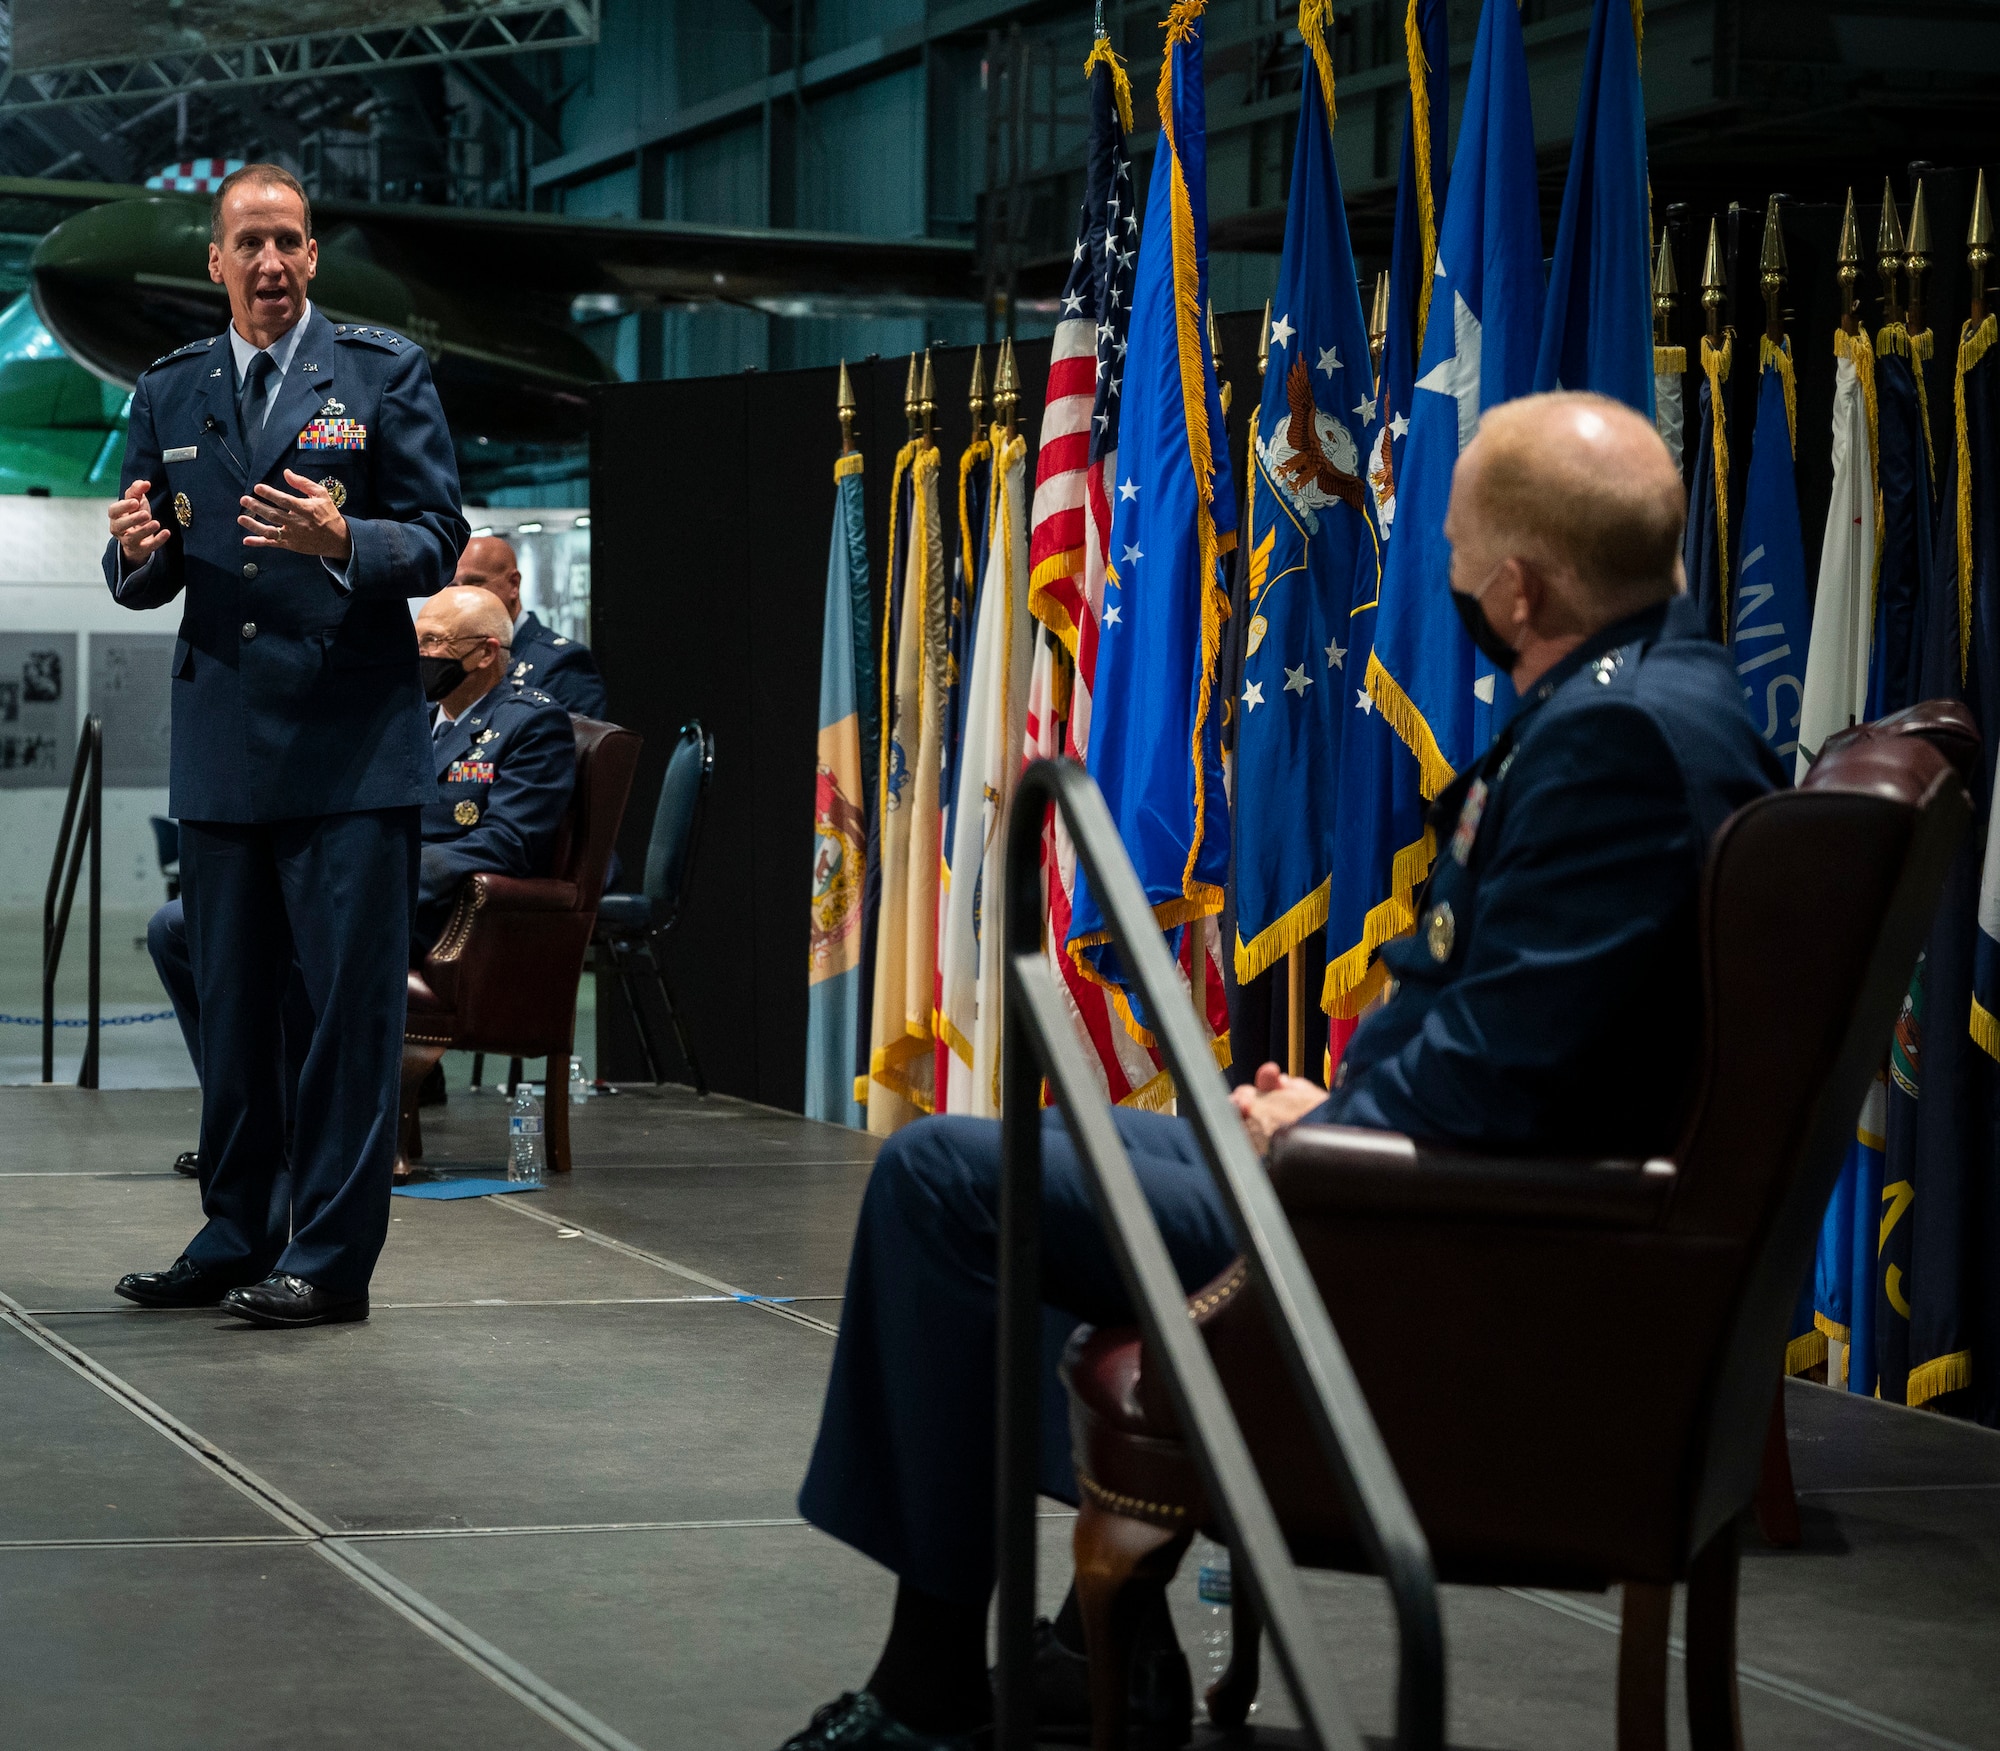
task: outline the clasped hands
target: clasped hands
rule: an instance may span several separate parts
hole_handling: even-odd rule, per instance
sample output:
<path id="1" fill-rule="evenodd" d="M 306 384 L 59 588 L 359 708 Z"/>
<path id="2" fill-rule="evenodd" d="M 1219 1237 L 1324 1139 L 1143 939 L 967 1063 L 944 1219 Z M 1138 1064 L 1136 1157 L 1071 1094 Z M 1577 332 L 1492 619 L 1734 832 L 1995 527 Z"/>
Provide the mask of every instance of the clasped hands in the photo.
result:
<path id="1" fill-rule="evenodd" d="M 1260 1157 L 1267 1153 L 1276 1136 L 1327 1101 L 1327 1091 L 1307 1079 L 1284 1074 L 1275 1063 L 1267 1062 L 1258 1069 L 1254 1085 L 1243 1085 L 1231 1090 L 1231 1098 Z"/>
<path id="2" fill-rule="evenodd" d="M 245 531 L 244 546 L 272 548 L 344 561 L 351 556 L 352 544 L 345 518 L 324 486 L 288 469 L 283 478 L 299 491 L 294 496 L 263 482 L 240 500 L 244 513 L 236 520 Z M 172 533 L 153 516 L 149 499 L 150 481 L 136 479 L 121 498 L 113 502 L 109 512 L 110 530 L 128 564 L 141 565 L 166 542 Z"/>

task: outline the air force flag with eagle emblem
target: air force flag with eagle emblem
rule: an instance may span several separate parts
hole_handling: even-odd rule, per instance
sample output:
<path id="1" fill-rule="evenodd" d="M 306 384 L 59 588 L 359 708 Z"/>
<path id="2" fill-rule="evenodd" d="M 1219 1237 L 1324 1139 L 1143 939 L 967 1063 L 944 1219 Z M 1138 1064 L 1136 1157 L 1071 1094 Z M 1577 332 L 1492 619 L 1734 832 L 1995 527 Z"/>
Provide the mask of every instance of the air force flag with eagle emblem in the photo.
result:
<path id="1" fill-rule="evenodd" d="M 1250 980 L 1327 923 L 1342 736 L 1360 690 L 1359 666 L 1348 663 L 1351 614 L 1375 600 L 1380 578 L 1379 545 L 1364 473 L 1379 422 L 1373 374 L 1333 145 L 1331 76 L 1320 31 L 1306 33 L 1300 119 L 1262 401 L 1252 433 L 1247 529 L 1251 545 L 1246 607 L 1250 616 L 1237 718 L 1235 808 L 1237 925 L 1235 960 L 1238 981 Z"/>
<path id="2" fill-rule="evenodd" d="M 1473 649 L 1449 600 L 1449 548 L 1441 531 L 1457 457 L 1476 431 L 1482 411 L 1532 390 L 1540 338 L 1544 280 L 1530 96 L 1519 13 L 1510 0 L 1488 0 L 1482 13 L 1442 225 L 1427 325 L 1366 687 L 1371 698 L 1418 758 L 1423 795 L 1434 798 L 1492 739 L 1497 686 L 1504 714 L 1514 703 L 1512 690 Z"/>

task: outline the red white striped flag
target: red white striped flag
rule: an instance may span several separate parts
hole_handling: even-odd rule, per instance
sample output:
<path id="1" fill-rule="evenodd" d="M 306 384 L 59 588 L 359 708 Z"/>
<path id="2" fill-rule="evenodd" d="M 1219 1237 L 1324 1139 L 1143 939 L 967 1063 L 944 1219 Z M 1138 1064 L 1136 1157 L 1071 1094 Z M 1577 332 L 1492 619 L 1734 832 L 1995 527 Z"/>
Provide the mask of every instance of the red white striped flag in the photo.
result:
<path id="1" fill-rule="evenodd" d="M 1132 122 L 1130 86 L 1106 39 L 1099 39 L 1087 61 L 1092 109 L 1086 188 L 1078 235 L 1053 344 L 1041 431 L 1030 533 L 1030 610 L 1067 649 L 1075 672 L 1061 751 L 1082 764 L 1086 759 L 1115 484 L 1121 392 L 1140 218 L 1126 141 Z M 1157 1054 L 1123 1023 L 1106 989 L 1086 979 L 1065 951 L 1075 882 L 1075 854 L 1066 831 L 1052 819 L 1045 831 L 1050 951 L 1081 1039 L 1087 1041 L 1112 1102 L 1157 1107 L 1173 1098 Z M 1219 932 L 1211 918 L 1182 933 L 1181 964 L 1213 1036 L 1228 1029 Z M 1026 757 L 1056 752 L 1047 647 L 1038 652 Z"/>

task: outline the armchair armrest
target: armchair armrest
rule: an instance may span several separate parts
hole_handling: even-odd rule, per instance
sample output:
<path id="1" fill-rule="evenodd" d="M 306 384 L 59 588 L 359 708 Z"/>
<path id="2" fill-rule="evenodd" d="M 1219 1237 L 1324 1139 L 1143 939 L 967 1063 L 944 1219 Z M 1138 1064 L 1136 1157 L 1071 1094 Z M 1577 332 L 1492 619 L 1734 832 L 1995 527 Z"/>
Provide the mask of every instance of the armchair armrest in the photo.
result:
<path id="1" fill-rule="evenodd" d="M 508 930 L 509 922 L 518 921 L 521 929 L 538 938 L 566 915 L 577 920 L 579 943 L 588 939 L 591 914 L 579 910 L 579 892 L 575 882 L 551 878 L 520 878 L 480 872 L 461 885 L 449 922 L 425 958 L 423 972 L 428 983 L 446 1008 L 464 1008 L 473 995 L 463 982 L 480 970 L 495 971 L 519 946 L 520 930 Z"/>
<path id="2" fill-rule="evenodd" d="M 1271 1153 L 1272 1180 L 1289 1215 L 1355 1215 L 1422 1220 L 1512 1222 L 1585 1228 L 1646 1229 L 1660 1224 L 1678 1178 L 1672 1162 L 1481 1156 L 1415 1141 L 1400 1134 L 1344 1126 L 1299 1125 L 1277 1138 Z"/>

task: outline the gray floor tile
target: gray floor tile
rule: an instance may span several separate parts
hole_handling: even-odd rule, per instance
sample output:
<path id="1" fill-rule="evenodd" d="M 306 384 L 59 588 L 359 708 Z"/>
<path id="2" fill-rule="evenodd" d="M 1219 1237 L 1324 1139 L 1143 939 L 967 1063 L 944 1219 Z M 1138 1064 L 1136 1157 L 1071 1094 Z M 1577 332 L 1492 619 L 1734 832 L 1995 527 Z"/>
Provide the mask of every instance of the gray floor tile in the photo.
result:
<path id="1" fill-rule="evenodd" d="M 267 1535 L 281 1530 L 267 1513 L 227 1482 L 163 1438 L 85 1378 L 12 1329 L 0 1332 L 0 1541 L 243 1536 Z"/>
<path id="2" fill-rule="evenodd" d="M 308 1548 L 183 1547 L 168 1549 L 0 1551 L 0 1734 L 8 1744 L 44 1751 L 267 1751 L 273 1746 L 349 1751 L 410 1747 L 456 1751 L 554 1751 L 572 1743 L 475 1670 L 367 1594 Z M 538 1653 L 531 1641 L 508 1651 L 533 1668 Z"/>
<path id="3" fill-rule="evenodd" d="M 269 1333 L 226 1319 L 65 1321 L 65 1335 L 336 1528 L 654 1521 L 789 1515 L 806 1463 L 833 1345 L 826 1336 L 745 1306 L 505 1308 L 379 1314 L 365 1324 Z"/>

